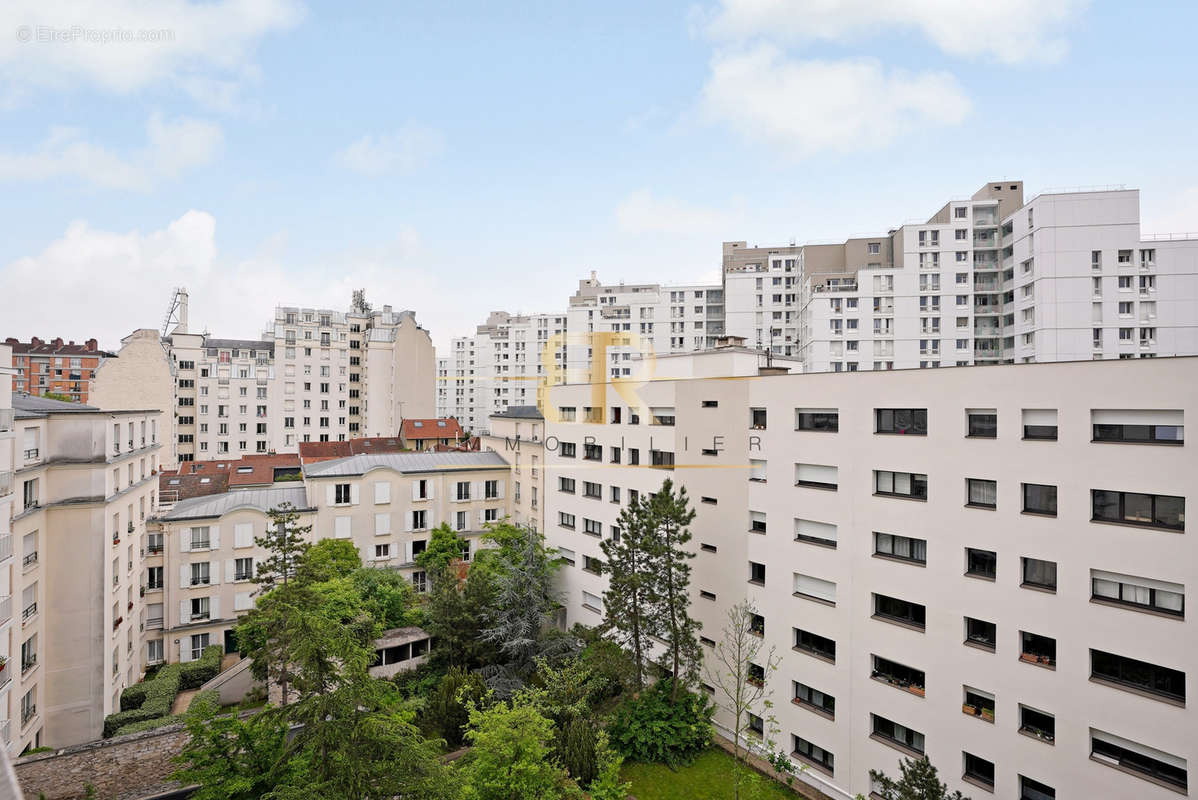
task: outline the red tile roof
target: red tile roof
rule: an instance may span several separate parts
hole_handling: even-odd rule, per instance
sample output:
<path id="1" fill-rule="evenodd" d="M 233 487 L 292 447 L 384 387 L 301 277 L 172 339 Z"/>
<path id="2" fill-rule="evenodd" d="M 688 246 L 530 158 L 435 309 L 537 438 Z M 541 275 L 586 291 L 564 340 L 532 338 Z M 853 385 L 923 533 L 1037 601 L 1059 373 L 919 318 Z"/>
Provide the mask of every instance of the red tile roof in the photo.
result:
<path id="1" fill-rule="evenodd" d="M 220 493 L 233 489 L 254 486 L 268 486 L 274 483 L 276 469 L 292 468 L 298 473 L 300 466 L 300 457 L 296 454 L 253 454 L 238 460 L 219 460 L 188 462 L 181 464 L 178 470 L 161 472 L 159 486 L 160 492 L 178 491 L 177 499 Z"/>
<path id="2" fill-rule="evenodd" d="M 33 336 L 28 344 L 13 337 L 8 337 L 4 343 L 11 346 L 13 355 L 23 354 L 36 355 L 59 355 L 113 357 L 113 353 L 100 350 L 96 339 L 90 339 L 81 344 L 76 344 L 74 340 L 65 343 L 60 337 L 47 341 Z"/>
<path id="3" fill-rule="evenodd" d="M 447 439 L 452 440 L 463 436 L 463 431 L 456 418 L 450 417 L 448 418 L 420 419 L 403 419 L 401 426 L 401 438 L 410 441 L 415 441 L 433 439 Z"/>
<path id="4" fill-rule="evenodd" d="M 299 457 L 304 464 L 361 454 L 402 452 L 406 450 L 397 437 L 363 437 L 342 441 L 316 442 L 299 442 Z"/>

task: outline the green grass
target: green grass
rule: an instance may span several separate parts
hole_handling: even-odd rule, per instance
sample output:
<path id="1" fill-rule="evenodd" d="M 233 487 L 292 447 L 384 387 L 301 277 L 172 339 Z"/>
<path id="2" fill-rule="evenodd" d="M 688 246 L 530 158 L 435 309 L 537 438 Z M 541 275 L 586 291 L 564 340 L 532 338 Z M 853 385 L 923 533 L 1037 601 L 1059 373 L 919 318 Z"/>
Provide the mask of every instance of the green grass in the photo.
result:
<path id="1" fill-rule="evenodd" d="M 711 747 L 690 765 L 675 771 L 661 764 L 627 763 L 622 771 L 623 779 L 631 782 L 630 794 L 640 800 L 728 800 L 733 797 L 732 776 L 734 761 L 731 755 L 717 747 Z M 761 778 L 762 790 L 758 795 L 742 790 L 742 797 L 756 797 L 762 800 L 797 800 L 802 797 L 770 779 Z"/>

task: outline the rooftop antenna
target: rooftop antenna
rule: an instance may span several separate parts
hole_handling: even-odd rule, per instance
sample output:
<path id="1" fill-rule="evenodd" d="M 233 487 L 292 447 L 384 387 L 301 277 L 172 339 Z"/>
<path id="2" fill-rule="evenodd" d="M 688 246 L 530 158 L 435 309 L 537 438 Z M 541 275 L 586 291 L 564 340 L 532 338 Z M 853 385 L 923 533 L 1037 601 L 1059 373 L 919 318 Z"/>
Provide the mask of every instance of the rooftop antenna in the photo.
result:
<path id="1" fill-rule="evenodd" d="M 166 336 L 172 322 L 175 323 L 175 333 L 188 333 L 188 293 L 185 287 L 176 287 L 173 292 L 168 311 L 165 316 L 162 328 L 162 336 Z"/>

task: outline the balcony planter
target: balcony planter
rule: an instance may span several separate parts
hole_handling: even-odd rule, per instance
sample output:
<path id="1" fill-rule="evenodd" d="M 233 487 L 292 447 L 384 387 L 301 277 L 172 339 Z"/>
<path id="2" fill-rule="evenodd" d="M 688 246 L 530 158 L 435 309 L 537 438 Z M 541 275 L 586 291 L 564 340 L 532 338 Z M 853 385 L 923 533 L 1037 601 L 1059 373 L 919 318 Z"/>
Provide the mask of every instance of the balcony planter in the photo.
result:
<path id="1" fill-rule="evenodd" d="M 114 546 L 119 544 L 121 540 L 119 538 L 115 537 L 114 537 L 112 542 Z"/>
<path id="2" fill-rule="evenodd" d="M 128 604 L 128 610 L 132 611 L 134 604 L 132 601 L 129 601 Z"/>
<path id="3" fill-rule="evenodd" d="M 910 692 L 918 696 L 923 697 L 925 696 L 925 691 L 923 687 L 918 687 L 912 686 L 908 688 Z"/>
<path id="4" fill-rule="evenodd" d="M 977 709 L 972 705 L 968 704 L 964 704 L 962 709 L 964 714 L 971 715 L 977 715 Z"/>
<path id="5" fill-rule="evenodd" d="M 981 715 L 983 719 L 989 722 L 994 722 L 994 712 L 991 710 L 983 708 L 981 711 Z"/>

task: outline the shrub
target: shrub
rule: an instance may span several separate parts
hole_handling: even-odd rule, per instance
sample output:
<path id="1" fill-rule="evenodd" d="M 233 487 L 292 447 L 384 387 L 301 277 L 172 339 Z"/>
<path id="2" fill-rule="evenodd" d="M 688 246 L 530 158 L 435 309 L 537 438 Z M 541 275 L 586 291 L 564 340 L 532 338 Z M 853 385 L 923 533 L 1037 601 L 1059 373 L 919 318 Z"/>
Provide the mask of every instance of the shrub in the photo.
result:
<path id="1" fill-rule="evenodd" d="M 108 739 L 123 727 L 168 716 L 175 699 L 180 689 L 182 664 L 171 664 L 163 667 L 151 681 L 146 681 L 136 685 L 141 690 L 129 694 L 130 703 L 141 697 L 140 705 L 112 714 L 105 718 L 102 735 Z M 125 693 L 122 693 L 121 705 L 124 710 L 126 704 Z"/>
<path id="2" fill-rule="evenodd" d="M 609 731 L 614 746 L 627 757 L 646 762 L 661 762 L 673 767 L 687 763 L 710 745 L 713 731 L 711 720 L 713 709 L 702 696 L 689 691 L 682 692 L 674 703 L 670 698 L 672 683 L 671 679 L 662 679 L 648 689 L 624 702 L 616 710 Z"/>
<path id="3" fill-rule="evenodd" d="M 588 785 L 596 777 L 598 769 L 596 753 L 596 731 L 590 721 L 575 717 L 558 730 L 555 745 L 556 754 L 571 776 L 582 786 Z"/>
<path id="4" fill-rule="evenodd" d="M 182 716 L 166 716 L 123 726 L 114 732 L 113 736 L 120 736 L 147 731 L 175 724 L 181 724 L 183 720 Z"/>
<path id="5" fill-rule="evenodd" d="M 205 683 L 215 677 L 219 672 L 223 653 L 221 645 L 211 645 L 205 648 L 200 658 L 194 661 L 180 664 L 181 669 L 180 680 L 180 690 L 198 689 Z"/>
<path id="6" fill-rule="evenodd" d="M 212 713 L 220 710 L 221 706 L 219 690 L 213 689 L 198 692 L 191 700 L 188 706 L 187 712 L 198 711 L 202 713 Z"/>
<path id="7" fill-rule="evenodd" d="M 444 739 L 448 748 L 454 750 L 462 746 L 465 727 L 468 722 L 468 713 L 465 703 L 471 701 L 480 706 L 486 695 L 486 687 L 482 677 L 459 668 L 454 668 L 445 674 L 435 689 L 428 695 L 422 715 L 425 732 L 429 735 Z"/>
<path id="8" fill-rule="evenodd" d="M 412 670 L 401 671 L 390 679 L 405 699 L 420 698 L 426 698 L 436 689 L 445 673 L 442 669 L 431 664 L 425 663 Z"/>

